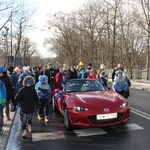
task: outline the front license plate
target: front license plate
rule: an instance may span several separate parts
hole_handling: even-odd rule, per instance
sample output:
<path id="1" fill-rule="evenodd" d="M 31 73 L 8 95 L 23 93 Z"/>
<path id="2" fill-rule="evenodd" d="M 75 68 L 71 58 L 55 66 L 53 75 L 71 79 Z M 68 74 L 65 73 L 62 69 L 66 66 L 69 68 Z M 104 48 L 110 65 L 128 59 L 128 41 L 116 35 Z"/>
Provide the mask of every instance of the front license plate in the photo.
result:
<path id="1" fill-rule="evenodd" d="M 104 114 L 98 115 L 96 117 L 97 120 L 110 119 L 117 118 L 117 113 L 112 113 L 108 114 Z"/>

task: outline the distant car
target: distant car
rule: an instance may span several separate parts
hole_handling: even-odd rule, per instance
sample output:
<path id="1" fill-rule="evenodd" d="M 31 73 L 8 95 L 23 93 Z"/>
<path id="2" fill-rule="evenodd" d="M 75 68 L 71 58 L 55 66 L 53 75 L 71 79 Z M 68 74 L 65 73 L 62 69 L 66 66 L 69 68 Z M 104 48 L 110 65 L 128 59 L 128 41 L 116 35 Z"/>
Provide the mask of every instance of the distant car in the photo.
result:
<path id="1" fill-rule="evenodd" d="M 85 127 L 83 128 L 92 127 L 105 126 L 109 126 L 126 123 L 129 120 L 130 116 L 130 106 L 128 100 L 123 97 L 119 94 L 113 91 L 109 90 L 105 90 L 103 87 L 97 80 L 93 79 L 73 79 L 67 81 L 64 86 L 64 88 L 61 92 L 59 89 L 55 89 L 54 94 L 54 104 L 53 102 L 54 109 L 58 109 L 64 118 L 64 123 L 67 129 L 72 129 L 75 127 Z"/>

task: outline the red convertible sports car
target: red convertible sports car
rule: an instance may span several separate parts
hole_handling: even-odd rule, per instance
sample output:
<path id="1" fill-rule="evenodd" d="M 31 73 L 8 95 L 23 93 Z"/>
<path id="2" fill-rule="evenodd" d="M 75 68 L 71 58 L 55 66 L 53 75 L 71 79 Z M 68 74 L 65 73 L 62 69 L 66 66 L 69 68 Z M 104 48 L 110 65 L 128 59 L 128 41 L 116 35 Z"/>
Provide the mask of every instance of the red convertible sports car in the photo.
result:
<path id="1" fill-rule="evenodd" d="M 127 99 L 126 99 L 117 93 L 113 91 L 109 90 L 105 90 L 103 87 L 97 80 L 93 79 L 71 79 L 73 80 L 68 80 L 65 84 L 63 90 L 55 89 L 54 94 L 54 101 L 53 103 L 54 109 L 58 109 L 64 118 L 64 123 L 67 129 L 73 129 L 73 127 L 88 127 L 109 126 L 126 123 L 129 120 L 130 116 L 130 106 Z"/>

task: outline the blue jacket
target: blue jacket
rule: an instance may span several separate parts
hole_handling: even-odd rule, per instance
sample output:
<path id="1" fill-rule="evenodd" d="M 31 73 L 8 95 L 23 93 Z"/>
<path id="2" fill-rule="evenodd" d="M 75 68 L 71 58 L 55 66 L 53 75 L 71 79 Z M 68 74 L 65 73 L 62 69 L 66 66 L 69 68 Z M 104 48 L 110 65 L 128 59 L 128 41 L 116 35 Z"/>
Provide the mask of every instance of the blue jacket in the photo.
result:
<path id="1" fill-rule="evenodd" d="M 114 90 L 117 92 L 121 92 L 122 90 L 126 91 L 130 88 L 129 87 L 127 83 L 126 77 L 122 76 L 120 77 L 115 77 L 114 81 L 114 85 L 112 86 L 114 86 Z"/>
<path id="2" fill-rule="evenodd" d="M 51 92 L 50 87 L 50 86 L 47 82 L 46 84 L 46 80 L 48 80 L 48 77 L 46 75 L 42 75 L 39 77 L 39 81 L 37 84 L 36 82 L 35 89 L 37 92 L 37 96 L 38 94 L 39 99 L 49 99 L 50 97 Z"/>
<path id="3" fill-rule="evenodd" d="M 6 102 L 7 93 L 5 84 L 0 80 L 0 104 L 5 104 Z"/>

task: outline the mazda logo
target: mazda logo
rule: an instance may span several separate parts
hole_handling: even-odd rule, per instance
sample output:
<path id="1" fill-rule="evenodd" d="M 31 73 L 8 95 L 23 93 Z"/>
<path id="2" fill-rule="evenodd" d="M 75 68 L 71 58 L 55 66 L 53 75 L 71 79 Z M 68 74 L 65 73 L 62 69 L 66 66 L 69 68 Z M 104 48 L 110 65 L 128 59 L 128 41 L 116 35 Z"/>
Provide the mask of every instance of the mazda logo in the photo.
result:
<path id="1" fill-rule="evenodd" d="M 105 112 L 109 112 L 109 109 L 108 108 L 104 108 L 103 111 Z"/>

